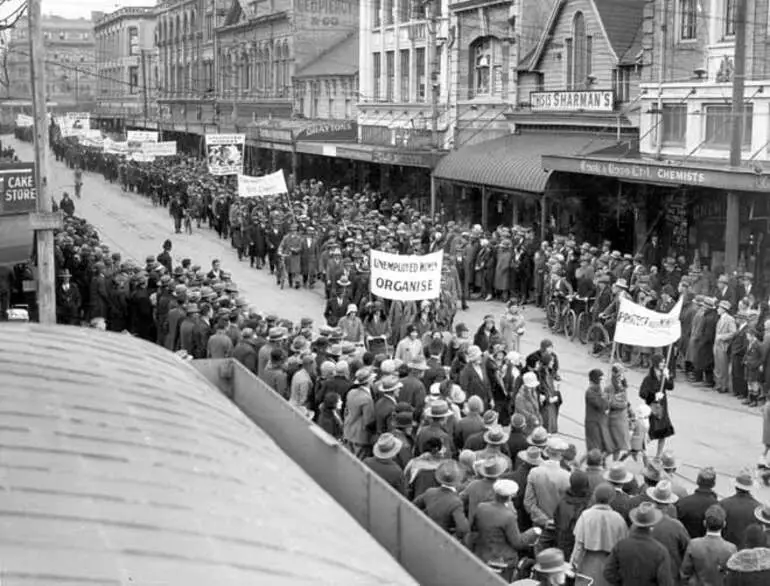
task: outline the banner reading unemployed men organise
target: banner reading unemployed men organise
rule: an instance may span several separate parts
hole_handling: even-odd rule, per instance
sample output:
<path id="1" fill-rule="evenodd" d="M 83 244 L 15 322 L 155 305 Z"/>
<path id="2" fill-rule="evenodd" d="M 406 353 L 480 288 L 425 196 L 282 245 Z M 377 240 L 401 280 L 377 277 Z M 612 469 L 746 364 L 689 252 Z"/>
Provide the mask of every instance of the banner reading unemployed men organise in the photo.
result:
<path id="1" fill-rule="evenodd" d="M 219 134 L 217 135 L 206 135 L 207 158 L 208 162 L 209 173 L 217 176 L 239 174 L 243 174 L 243 157 L 245 142 L 245 134 Z"/>
<path id="2" fill-rule="evenodd" d="M 659 348 L 673 344 L 681 337 L 681 328 L 680 317 L 682 305 L 681 298 L 669 313 L 661 313 L 648 309 L 625 298 L 621 298 L 617 318 L 614 342 L 624 344 Z"/>
<path id="3" fill-rule="evenodd" d="M 258 177 L 242 175 L 238 175 L 238 195 L 245 198 L 271 196 L 280 195 L 288 192 L 283 170 L 279 170 L 274 173 Z"/>
<path id="4" fill-rule="evenodd" d="M 413 301 L 434 299 L 439 297 L 441 290 L 441 273 L 443 258 L 443 250 L 423 256 L 409 255 L 398 255 L 374 250 L 370 250 L 370 289 L 372 294 L 386 299 L 406 301 Z"/>

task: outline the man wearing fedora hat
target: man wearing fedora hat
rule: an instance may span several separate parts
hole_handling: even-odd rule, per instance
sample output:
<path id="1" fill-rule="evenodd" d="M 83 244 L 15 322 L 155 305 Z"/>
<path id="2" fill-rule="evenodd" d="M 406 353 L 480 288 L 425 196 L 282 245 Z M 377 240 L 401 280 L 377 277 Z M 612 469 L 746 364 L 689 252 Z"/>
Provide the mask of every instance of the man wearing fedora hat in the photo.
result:
<path id="1" fill-rule="evenodd" d="M 383 433 L 377 440 L 373 447 L 373 456 L 364 459 L 363 463 L 371 469 L 396 491 L 404 495 L 403 472 L 400 466 L 396 463 L 394 459 L 400 452 L 403 445 L 402 441 L 391 433 Z"/>
<path id="2" fill-rule="evenodd" d="M 676 577 L 671 574 L 671 561 L 667 549 L 653 537 L 653 527 L 663 519 L 663 514 L 652 503 L 644 502 L 630 512 L 632 527 L 629 536 L 618 542 L 612 550 L 606 562 L 603 574 L 605 579 L 610 586 L 674 586 L 678 580 L 678 572 Z"/>
<path id="3" fill-rule="evenodd" d="M 452 436 L 443 428 L 444 422 L 453 414 L 447 402 L 441 398 L 432 402 L 428 410 L 427 415 L 429 422 L 427 426 L 421 428 L 418 432 L 415 439 L 415 449 L 418 454 L 423 452 L 427 441 L 431 438 L 436 438 L 440 439 L 444 448 L 447 457 L 454 457 L 457 452 Z"/>
<path id="4" fill-rule="evenodd" d="M 402 447 L 399 453 L 395 458 L 396 463 L 405 471 L 408 464 L 412 459 L 413 455 L 414 440 L 412 432 L 414 423 L 413 412 L 410 405 L 403 403 L 398 403 L 392 417 L 392 429 L 391 433 L 402 442 Z"/>
<path id="5" fill-rule="evenodd" d="M 669 480 L 662 480 L 653 487 L 647 488 L 646 493 L 649 498 L 664 515 L 652 530 L 653 537 L 665 547 L 669 554 L 672 576 L 677 576 L 690 540 L 689 534 L 680 521 L 668 514 L 670 506 L 675 505 L 678 499 Z"/>
<path id="6" fill-rule="evenodd" d="M 714 372 L 715 390 L 722 392 L 729 390 L 730 386 L 729 357 L 729 350 L 730 344 L 737 331 L 736 319 L 730 314 L 731 306 L 730 300 L 719 300 L 717 310 L 719 317 L 716 327 L 713 350 L 714 354 Z"/>
<path id="7" fill-rule="evenodd" d="M 754 473 L 749 468 L 740 471 L 733 481 L 735 491 L 733 495 L 724 499 L 719 502 L 726 515 L 724 538 L 740 548 L 743 544 L 745 529 L 756 520 L 754 512 L 761 504 L 751 494 L 755 487 Z"/>
<path id="8" fill-rule="evenodd" d="M 422 377 L 427 369 L 427 364 L 425 360 L 421 358 L 415 358 L 408 363 L 408 374 L 401 381 L 402 387 L 399 392 L 399 401 L 409 403 L 414 409 L 416 421 L 418 421 L 424 409 L 427 393 Z"/>
<path id="9" fill-rule="evenodd" d="M 615 496 L 610 502 L 611 508 L 617 512 L 628 522 L 629 518 L 629 513 L 632 508 L 631 502 L 631 498 L 624 488 L 635 480 L 634 475 L 626 469 L 625 463 L 619 462 L 614 462 L 604 473 L 603 478 L 615 489 Z"/>
<path id="10" fill-rule="evenodd" d="M 446 531 L 461 540 L 469 533 L 469 524 L 464 511 L 463 503 L 458 494 L 456 488 L 460 478 L 459 464 L 453 460 L 446 460 L 439 465 L 435 472 L 435 478 L 439 486 L 427 489 L 424 493 L 415 498 L 414 505 L 421 510 L 431 519 Z"/>
<path id="11" fill-rule="evenodd" d="M 539 546 L 546 549 L 555 540 L 554 514 L 557 506 L 570 487 L 570 473 L 562 467 L 561 460 L 563 455 L 569 447 L 566 441 L 560 438 L 553 437 L 548 440 L 545 452 L 547 459 L 544 463 L 531 471 L 527 480 L 524 499 L 524 506 L 528 512 L 534 525 L 543 529 L 544 533 L 540 541 Z"/>
<path id="12" fill-rule="evenodd" d="M 64 269 L 59 274 L 59 283 L 56 289 L 56 305 L 57 323 L 67 325 L 79 325 L 81 308 L 82 303 L 79 289 L 71 284 L 71 274 L 68 269 Z"/>
<path id="13" fill-rule="evenodd" d="M 363 459 L 371 454 L 375 429 L 374 403 L 371 392 L 371 386 L 375 378 L 371 369 L 366 367 L 358 370 L 355 374 L 354 385 L 349 392 L 345 404 L 344 429 L 344 438 L 350 449 L 359 459 Z"/>
<path id="14" fill-rule="evenodd" d="M 491 458 L 500 458 L 505 462 L 507 471 L 513 468 L 512 460 L 509 454 L 507 444 L 509 437 L 505 429 L 500 426 L 496 425 L 486 430 L 483 436 L 485 447 L 475 452 L 477 460 L 485 460 Z"/>
<path id="15" fill-rule="evenodd" d="M 378 388 L 380 397 L 376 401 L 374 408 L 376 435 L 378 435 L 391 431 L 393 424 L 393 415 L 396 410 L 397 401 L 396 394 L 402 385 L 397 376 L 393 375 L 385 375 L 379 382 Z"/>
<path id="16" fill-rule="evenodd" d="M 324 317 L 330 327 L 337 327 L 340 320 L 342 318 L 347 314 L 348 305 L 350 300 L 345 293 L 347 288 L 343 287 L 337 287 L 333 295 L 328 298 L 324 312 Z"/>
<path id="17" fill-rule="evenodd" d="M 507 470 L 505 461 L 498 457 L 493 457 L 487 459 L 475 461 L 473 467 L 475 473 L 478 478 L 472 480 L 460 494 L 462 500 L 468 515 L 469 522 L 472 522 L 477 508 L 479 504 L 494 499 L 494 494 L 493 485 Z"/>
<path id="18" fill-rule="evenodd" d="M 271 327 L 268 332 L 267 342 L 261 347 L 258 353 L 258 373 L 261 374 L 264 370 L 269 362 L 271 353 L 274 348 L 281 348 L 283 343 L 286 338 L 286 332 L 284 328 L 280 327 Z"/>
<path id="19" fill-rule="evenodd" d="M 483 562 L 502 570 L 501 577 L 509 582 L 519 560 L 519 554 L 533 545 L 540 533 L 540 529 L 531 529 L 521 534 L 516 513 L 510 506 L 512 500 L 519 491 L 519 487 L 513 480 L 495 480 L 491 485 L 490 497 L 479 503 L 474 515 L 470 518 L 471 532 L 468 544 L 475 555 Z"/>

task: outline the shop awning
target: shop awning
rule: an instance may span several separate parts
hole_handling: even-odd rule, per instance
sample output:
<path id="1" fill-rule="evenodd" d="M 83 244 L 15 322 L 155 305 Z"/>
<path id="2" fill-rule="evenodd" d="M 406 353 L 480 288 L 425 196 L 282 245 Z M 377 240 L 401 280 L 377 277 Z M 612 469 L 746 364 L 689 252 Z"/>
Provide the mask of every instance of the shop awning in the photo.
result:
<path id="1" fill-rule="evenodd" d="M 34 234 L 29 222 L 29 215 L 16 215 L 0 216 L 0 265 L 16 264 L 22 262 L 28 261 L 32 253 Z"/>
<path id="2" fill-rule="evenodd" d="M 598 139 L 589 135 L 560 135 L 539 133 L 510 135 L 461 148 L 452 152 L 441 159 L 434 170 L 434 177 L 443 180 L 509 190 L 533 193 L 543 193 L 551 171 L 543 169 L 541 158 L 545 155 L 574 155 L 584 150 L 595 150 L 610 147 L 615 141 L 605 139 Z"/>

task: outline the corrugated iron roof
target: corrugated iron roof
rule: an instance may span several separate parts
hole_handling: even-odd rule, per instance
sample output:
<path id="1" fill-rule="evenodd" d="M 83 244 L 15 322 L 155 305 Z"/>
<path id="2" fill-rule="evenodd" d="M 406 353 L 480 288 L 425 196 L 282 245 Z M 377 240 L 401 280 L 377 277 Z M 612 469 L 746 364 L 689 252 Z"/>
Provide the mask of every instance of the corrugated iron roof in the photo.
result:
<path id="1" fill-rule="evenodd" d="M 0 329 L 0 563 L 3 584 L 150 585 L 228 585 L 261 584 L 273 586 L 309 584 L 415 585 L 406 572 L 328 495 L 262 432 L 197 372 L 165 350 L 128 336 L 78 328 L 4 324 Z"/>
<path id="2" fill-rule="evenodd" d="M 294 78 L 355 75 L 359 70 L 359 36 L 357 32 L 344 39 L 324 52 L 295 74 Z"/>
<path id="3" fill-rule="evenodd" d="M 575 136 L 541 133 L 531 134 L 510 135 L 461 148 L 452 152 L 440 160 L 434 172 L 434 176 L 439 179 L 533 193 L 543 193 L 550 171 L 544 171 L 541 162 L 542 154 L 574 155 L 589 144 L 596 149 L 607 145 L 609 141 L 584 135 Z"/>

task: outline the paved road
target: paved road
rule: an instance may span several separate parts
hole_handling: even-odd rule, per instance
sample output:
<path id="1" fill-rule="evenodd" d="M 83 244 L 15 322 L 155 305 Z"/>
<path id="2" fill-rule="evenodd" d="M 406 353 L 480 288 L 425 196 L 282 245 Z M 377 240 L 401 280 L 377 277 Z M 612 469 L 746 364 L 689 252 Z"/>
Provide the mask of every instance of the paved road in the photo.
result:
<path id="1" fill-rule="evenodd" d="M 261 310 L 295 319 L 306 315 L 322 323 L 323 298 L 320 290 L 279 290 L 267 272 L 250 269 L 247 261 L 239 262 L 229 243 L 221 240 L 209 229 L 194 230 L 193 235 L 175 235 L 172 222 L 164 208 L 154 208 L 145 197 L 123 193 L 118 187 L 107 183 L 98 175 L 86 173 L 82 200 L 76 200 L 76 214 L 85 218 L 97 228 L 102 238 L 113 250 L 142 262 L 148 254 L 159 254 L 163 240 L 172 239 L 175 262 L 187 257 L 206 267 L 214 258 L 221 259 L 223 268 L 232 272 L 234 280 L 250 302 Z M 730 494 L 730 478 L 745 466 L 754 466 L 761 451 L 761 419 L 757 411 L 744 408 L 732 399 L 679 382 L 670 400 L 671 415 L 677 432 L 669 445 L 681 462 L 679 472 L 685 481 L 693 481 L 699 467 L 713 465 L 719 473 L 718 489 L 721 494 Z M 584 404 L 583 394 L 587 381 L 587 373 L 592 367 L 607 368 L 607 364 L 589 357 L 585 347 L 556 337 L 554 341 L 560 358 L 563 380 L 561 389 L 565 399 L 559 430 L 582 449 Z M 527 352 L 534 350 L 546 334 L 542 311 L 529 307 L 525 313 L 528 324 L 522 347 Z M 458 313 L 457 320 L 465 322 L 473 331 L 480 324 L 485 314 L 501 315 L 504 308 L 501 303 L 471 302 L 471 310 Z M 57 198 L 72 182 L 72 173 L 51 157 L 48 176 Z M 33 160 L 31 145 L 4 136 L 3 141 L 14 146 L 22 160 Z M 629 372 L 628 378 L 634 402 L 643 373 L 638 370 Z M 770 502 L 770 489 L 761 489 L 760 495 Z"/>

